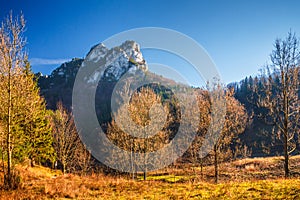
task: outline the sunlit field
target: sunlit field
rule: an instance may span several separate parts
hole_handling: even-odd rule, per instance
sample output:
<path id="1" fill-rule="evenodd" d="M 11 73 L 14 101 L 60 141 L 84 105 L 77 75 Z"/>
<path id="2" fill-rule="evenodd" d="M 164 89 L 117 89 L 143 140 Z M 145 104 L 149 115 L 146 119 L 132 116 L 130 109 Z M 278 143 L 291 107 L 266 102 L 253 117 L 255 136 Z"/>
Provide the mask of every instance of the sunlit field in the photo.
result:
<path id="1" fill-rule="evenodd" d="M 0 195 L 1 199 L 250 199 L 296 199 L 300 198 L 300 169 L 299 164 L 300 160 L 300 156 L 296 156 L 291 159 L 291 166 L 293 177 L 289 179 L 284 179 L 282 172 L 282 157 L 244 159 L 225 164 L 221 164 L 220 184 L 213 184 L 212 166 L 204 166 L 202 175 L 199 167 L 194 168 L 187 166 L 188 165 L 175 168 L 170 168 L 155 172 L 149 173 L 147 181 L 142 180 L 142 175 L 138 176 L 136 180 L 132 180 L 129 176 L 123 175 L 115 175 L 91 174 L 82 176 L 69 174 L 63 175 L 59 170 L 53 170 L 39 166 L 33 167 L 29 167 L 24 165 L 18 167 L 21 174 L 23 183 L 20 189 L 12 191 L 7 191 L 1 190 Z"/>

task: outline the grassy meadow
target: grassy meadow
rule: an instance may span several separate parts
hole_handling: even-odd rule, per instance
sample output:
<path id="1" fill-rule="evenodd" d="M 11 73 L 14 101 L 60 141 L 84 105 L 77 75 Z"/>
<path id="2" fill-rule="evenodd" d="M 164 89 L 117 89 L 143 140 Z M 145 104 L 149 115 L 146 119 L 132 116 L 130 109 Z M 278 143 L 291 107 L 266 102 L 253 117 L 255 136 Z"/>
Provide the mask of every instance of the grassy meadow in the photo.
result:
<path id="1" fill-rule="evenodd" d="M 147 180 L 143 182 L 141 174 L 134 180 L 124 175 L 112 176 L 100 174 L 79 175 L 69 174 L 63 174 L 59 171 L 39 166 L 34 167 L 30 167 L 23 164 L 16 167 L 22 176 L 22 184 L 20 189 L 10 191 L 0 190 L 0 199 L 300 199 L 300 156 L 295 156 L 291 158 L 291 165 L 292 177 L 289 179 L 283 179 L 284 175 L 282 169 L 283 161 L 283 157 L 257 158 L 249 158 L 227 163 L 220 164 L 220 184 L 213 184 L 213 166 L 204 166 L 202 173 L 200 167 L 194 167 L 186 165 L 178 167 L 172 167 L 159 171 L 149 173 Z M 3 178 L 3 172 L 0 177 Z"/>

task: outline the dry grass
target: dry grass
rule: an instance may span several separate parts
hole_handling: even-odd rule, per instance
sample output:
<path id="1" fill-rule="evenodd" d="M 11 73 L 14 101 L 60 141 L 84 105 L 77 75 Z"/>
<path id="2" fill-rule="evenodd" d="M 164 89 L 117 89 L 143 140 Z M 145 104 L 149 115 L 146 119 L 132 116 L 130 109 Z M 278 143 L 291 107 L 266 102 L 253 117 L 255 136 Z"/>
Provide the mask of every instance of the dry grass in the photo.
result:
<path id="1" fill-rule="evenodd" d="M 188 170 L 172 169 L 168 169 L 168 173 L 164 173 L 163 171 L 150 173 L 147 181 L 133 181 L 127 178 L 106 176 L 99 174 L 94 174 L 87 176 L 80 176 L 68 174 L 63 176 L 59 171 L 51 170 L 47 168 L 37 166 L 33 168 L 26 166 L 19 166 L 18 169 L 22 175 L 23 184 L 21 189 L 13 191 L 0 190 L 0 199 L 300 199 L 300 181 L 296 172 L 293 179 L 282 179 L 282 159 L 278 157 L 271 158 L 262 158 L 246 159 L 221 165 L 221 183 L 217 185 L 210 183 L 213 168 L 209 166 L 204 168 L 204 179 L 199 178 L 199 169 Z M 299 164 L 300 156 L 291 158 L 292 171 L 295 172 L 300 168 Z"/>
<path id="2" fill-rule="evenodd" d="M 220 167 L 219 174 L 220 182 L 227 183 L 228 181 L 232 181 L 239 182 L 244 181 L 271 180 L 280 178 L 284 180 L 284 173 L 283 169 L 284 165 L 284 161 L 283 157 L 263 157 L 261 158 L 248 158 L 226 163 L 220 164 L 219 169 Z M 290 169 L 291 177 L 296 178 L 300 178 L 300 155 L 290 157 Z M 213 183 L 214 170 L 214 166 L 207 166 L 203 168 L 203 176 L 200 180 Z M 200 173 L 200 167 L 190 168 L 192 167 L 187 167 L 184 171 L 182 170 L 175 173 L 176 175 L 191 174 L 196 173 L 196 178 L 199 179 Z"/>

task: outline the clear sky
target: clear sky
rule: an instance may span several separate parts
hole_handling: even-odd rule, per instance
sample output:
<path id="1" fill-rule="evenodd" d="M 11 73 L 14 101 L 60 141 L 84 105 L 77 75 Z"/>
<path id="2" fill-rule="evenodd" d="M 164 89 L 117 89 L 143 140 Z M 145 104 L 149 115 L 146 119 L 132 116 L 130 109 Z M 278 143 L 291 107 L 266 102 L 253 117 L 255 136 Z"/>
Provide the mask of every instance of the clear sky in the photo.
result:
<path id="1" fill-rule="evenodd" d="M 53 0 L 49 1 L 33 0 L 0 0 L 0 18 L 3 19 L 12 9 L 14 14 L 18 14 L 22 11 L 27 21 L 27 28 L 26 35 L 28 42 L 27 48 L 29 52 L 29 56 L 32 61 L 33 69 L 48 74 L 62 62 L 75 57 L 83 58 L 92 46 L 119 32 L 138 27 L 161 27 L 173 29 L 191 37 L 204 47 L 216 64 L 223 79 L 226 83 L 240 80 L 246 76 L 257 74 L 260 67 L 266 64 L 273 47 L 274 39 L 284 37 L 290 29 L 300 35 L 300 1 L 296 0 L 222 0 L 218 1 L 214 0 L 187 0 L 183 1 L 171 0 L 109 0 L 105 1 L 97 0 Z M 161 62 L 161 57 L 152 58 L 146 56 L 146 60 L 152 62 Z"/>

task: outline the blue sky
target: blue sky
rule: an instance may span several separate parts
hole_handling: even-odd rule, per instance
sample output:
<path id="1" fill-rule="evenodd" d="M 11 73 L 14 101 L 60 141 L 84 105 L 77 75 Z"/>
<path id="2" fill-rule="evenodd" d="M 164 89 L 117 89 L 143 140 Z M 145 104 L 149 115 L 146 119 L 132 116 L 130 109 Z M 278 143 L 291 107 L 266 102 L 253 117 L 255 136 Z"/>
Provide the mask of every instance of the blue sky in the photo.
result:
<path id="1" fill-rule="evenodd" d="M 0 15 L 1 19 L 8 15 L 9 11 L 13 10 L 14 14 L 18 14 L 22 11 L 27 21 L 27 28 L 26 35 L 28 42 L 27 48 L 35 71 L 41 71 L 48 74 L 62 62 L 75 57 L 84 57 L 92 46 L 115 34 L 129 29 L 143 27 L 162 27 L 176 30 L 193 38 L 206 49 L 216 64 L 223 80 L 227 83 L 240 80 L 246 76 L 257 74 L 259 69 L 266 63 L 272 50 L 275 39 L 285 37 L 290 29 L 300 35 L 300 1 L 294 0 L 262 0 L 258 1 L 232 0 L 223 1 L 209 0 L 188 1 L 165 0 L 150 0 L 146 1 L 136 0 L 120 1 L 112 0 L 103 1 L 97 0 L 70 0 L 60 1 L 54 0 L 50 1 L 28 0 L 1 0 Z M 145 57 L 148 62 L 166 62 L 169 66 L 175 63 L 160 56 L 152 57 L 145 52 Z M 190 76 L 192 84 L 197 85 L 197 78 Z M 185 67 L 180 63 L 179 70 Z M 43 63 L 48 65 L 38 65 Z"/>

